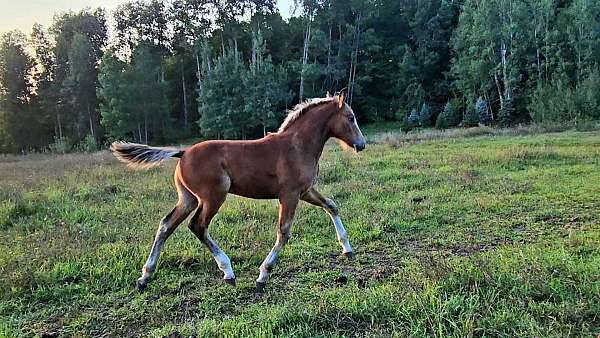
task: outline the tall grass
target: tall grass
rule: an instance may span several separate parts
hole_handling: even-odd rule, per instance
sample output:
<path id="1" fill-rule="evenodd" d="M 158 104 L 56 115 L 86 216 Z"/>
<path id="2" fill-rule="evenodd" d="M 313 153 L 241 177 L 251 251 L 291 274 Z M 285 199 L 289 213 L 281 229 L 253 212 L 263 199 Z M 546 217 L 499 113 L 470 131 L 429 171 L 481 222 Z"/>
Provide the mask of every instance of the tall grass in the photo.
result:
<path id="1" fill-rule="evenodd" d="M 414 143 L 433 140 L 448 139 L 465 138 L 487 136 L 519 136 L 532 135 L 544 133 L 563 132 L 571 129 L 579 131 L 591 131 L 600 130 L 600 125 L 592 123 L 582 123 L 575 126 L 555 125 L 538 125 L 534 124 L 526 125 L 519 125 L 515 127 L 507 128 L 499 128 L 484 126 L 465 128 L 443 129 L 445 130 L 431 129 L 419 129 L 410 131 L 406 133 L 399 131 L 388 131 L 381 133 L 377 133 L 368 139 L 372 143 L 381 143 L 395 146 L 399 146 Z"/>
<path id="2" fill-rule="evenodd" d="M 223 283 L 213 258 L 183 223 L 166 243 L 155 276 L 145 293 L 138 293 L 133 286 L 148 253 L 159 220 L 170 211 L 177 199 L 172 180 L 173 161 L 147 172 L 129 171 L 106 152 L 84 154 L 11 156 L 0 159 L 0 336 L 93 337 L 173 336 L 276 337 L 474 337 L 592 337 L 600 333 L 600 184 L 600 134 L 570 132 L 546 134 L 529 129 L 499 131 L 483 129 L 414 133 L 411 139 L 370 134 L 369 139 L 392 140 L 383 144 L 372 144 L 359 154 L 343 151 L 333 142 L 327 145 L 321 161 L 317 189 L 337 202 L 356 254 L 354 261 L 343 257 L 328 216 L 321 210 L 302 203 L 297 211 L 291 238 L 275 268 L 265 294 L 253 293 L 259 266 L 275 241 L 277 201 L 255 201 L 230 195 L 210 226 L 211 235 L 231 257 L 238 282 L 236 289 Z M 389 145 L 412 144 L 399 150 Z"/>

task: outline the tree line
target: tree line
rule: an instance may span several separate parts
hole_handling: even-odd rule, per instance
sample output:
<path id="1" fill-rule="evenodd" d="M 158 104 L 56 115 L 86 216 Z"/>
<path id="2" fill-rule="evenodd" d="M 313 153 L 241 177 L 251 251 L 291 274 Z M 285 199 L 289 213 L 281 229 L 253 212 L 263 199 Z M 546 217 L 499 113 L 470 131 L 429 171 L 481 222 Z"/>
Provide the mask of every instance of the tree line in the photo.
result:
<path id="1" fill-rule="evenodd" d="M 348 98 L 361 122 L 388 120 L 402 121 L 402 128 L 476 126 L 480 124 L 507 126 L 523 123 L 571 124 L 600 118 L 600 1 L 589 0 L 297 0 L 294 15 L 284 21 L 273 0 L 137 0 L 123 4 L 110 14 L 101 8 L 56 14 L 50 28 L 34 25 L 29 35 L 13 30 L 0 37 L 0 152 L 48 149 L 65 151 L 75 146 L 91 150 L 108 140 L 125 139 L 146 143 L 165 143 L 192 137 L 253 139 L 277 128 L 285 109 L 304 99 L 347 88 Z"/>

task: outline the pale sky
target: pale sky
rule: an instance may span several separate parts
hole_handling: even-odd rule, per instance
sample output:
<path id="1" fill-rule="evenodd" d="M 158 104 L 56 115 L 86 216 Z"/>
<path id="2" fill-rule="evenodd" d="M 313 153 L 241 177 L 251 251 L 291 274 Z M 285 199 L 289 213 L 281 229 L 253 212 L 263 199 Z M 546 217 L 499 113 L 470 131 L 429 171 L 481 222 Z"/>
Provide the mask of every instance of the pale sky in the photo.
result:
<path id="1" fill-rule="evenodd" d="M 18 29 L 29 35 L 34 22 L 42 24 L 46 28 L 51 24 L 54 13 L 69 10 L 78 11 L 84 8 L 89 7 L 93 8 L 102 7 L 108 10 L 109 12 L 116 8 L 119 4 L 127 2 L 126 0 L 51 0 L 0 0 L 0 34 L 14 29 Z M 293 0 L 277 0 L 277 4 L 283 17 L 287 18 L 292 10 Z"/>

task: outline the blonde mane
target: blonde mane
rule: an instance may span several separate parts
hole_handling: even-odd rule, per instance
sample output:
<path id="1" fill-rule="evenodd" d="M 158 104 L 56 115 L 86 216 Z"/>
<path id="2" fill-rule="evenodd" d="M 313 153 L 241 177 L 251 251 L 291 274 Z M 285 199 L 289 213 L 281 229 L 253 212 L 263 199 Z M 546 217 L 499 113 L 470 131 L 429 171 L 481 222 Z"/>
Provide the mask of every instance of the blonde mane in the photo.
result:
<path id="1" fill-rule="evenodd" d="M 327 97 L 325 98 L 315 98 L 309 99 L 303 102 L 296 105 L 293 109 L 288 111 L 288 115 L 287 116 L 279 128 L 278 133 L 282 132 L 286 130 L 307 111 L 311 108 L 324 103 L 332 102 L 336 97 Z"/>

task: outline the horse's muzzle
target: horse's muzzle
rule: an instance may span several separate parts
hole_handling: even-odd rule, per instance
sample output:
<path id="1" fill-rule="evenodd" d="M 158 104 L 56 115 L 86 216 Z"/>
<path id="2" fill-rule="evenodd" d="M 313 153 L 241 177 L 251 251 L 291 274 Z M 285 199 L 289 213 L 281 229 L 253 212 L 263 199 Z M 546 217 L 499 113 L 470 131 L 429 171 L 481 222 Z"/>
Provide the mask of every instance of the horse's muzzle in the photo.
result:
<path id="1" fill-rule="evenodd" d="M 358 152 L 364 150 L 366 146 L 366 142 L 362 141 L 363 142 L 355 143 L 354 145 L 354 149 Z"/>

